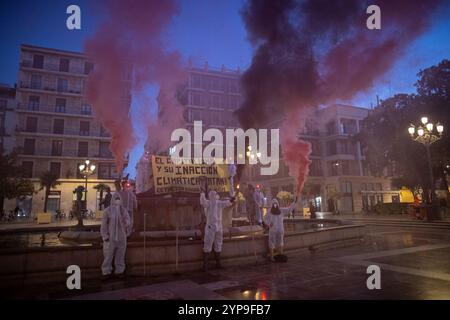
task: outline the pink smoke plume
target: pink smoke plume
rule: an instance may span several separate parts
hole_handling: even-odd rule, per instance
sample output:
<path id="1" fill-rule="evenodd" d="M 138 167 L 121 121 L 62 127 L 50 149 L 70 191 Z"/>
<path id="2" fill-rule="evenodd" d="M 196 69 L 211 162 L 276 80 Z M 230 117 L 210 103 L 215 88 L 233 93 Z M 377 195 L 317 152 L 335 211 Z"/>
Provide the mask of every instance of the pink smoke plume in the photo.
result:
<path id="1" fill-rule="evenodd" d="M 284 122 L 280 131 L 281 135 L 282 153 L 283 159 L 289 169 L 289 175 L 296 179 L 296 190 L 295 194 L 298 195 L 302 190 L 306 181 L 306 179 L 309 173 L 309 166 L 311 162 L 309 158 L 311 151 L 311 144 L 300 139 L 298 139 L 298 130 L 299 126 L 298 124 L 299 114 L 292 111 L 289 115 L 288 120 Z"/>
<path id="2" fill-rule="evenodd" d="M 425 30 L 430 23 L 431 14 L 441 1 L 399 0 L 388 0 L 367 1 L 355 0 L 248 0 L 244 6 L 242 14 L 249 37 L 255 49 L 251 65 L 243 75 L 242 82 L 245 98 L 238 115 L 244 127 L 259 128 L 269 122 L 274 115 L 284 115 L 288 122 L 283 125 L 285 139 L 281 138 L 283 155 L 291 173 L 297 177 L 297 188 L 302 189 L 308 171 L 310 149 L 304 143 L 298 142 L 297 134 L 302 130 L 301 123 L 295 123 L 291 114 L 304 114 L 309 110 L 321 105 L 352 98 L 356 94 L 368 89 L 389 70 L 402 55 L 410 44 Z M 366 8 L 373 3 L 381 8 L 381 30 L 369 30 L 366 26 Z"/>
<path id="3" fill-rule="evenodd" d="M 130 118 L 130 111 L 132 95 L 140 95 L 147 85 L 158 85 L 161 91 L 160 96 L 166 97 L 159 100 L 161 110 L 165 107 L 172 111 L 172 117 L 167 120 L 171 124 L 177 122 L 181 113 L 181 108 L 175 98 L 177 85 L 184 81 L 180 55 L 175 52 L 166 52 L 163 43 L 163 31 L 174 15 L 178 13 L 178 6 L 174 0 L 161 1 L 157 0 L 108 0 L 97 4 L 104 15 L 104 21 L 94 36 L 85 42 L 85 51 L 94 64 L 94 69 L 87 82 L 87 99 L 92 104 L 95 115 L 112 135 L 111 150 L 115 157 L 118 172 L 122 171 L 124 164 L 124 158 L 136 143 L 136 139 L 133 133 L 133 125 Z M 148 121 L 144 108 L 149 105 L 138 105 L 138 110 L 143 116 L 139 117 L 139 121 Z M 163 127 L 159 124 L 153 124 L 153 130 L 157 136 L 162 133 L 157 129 Z"/>

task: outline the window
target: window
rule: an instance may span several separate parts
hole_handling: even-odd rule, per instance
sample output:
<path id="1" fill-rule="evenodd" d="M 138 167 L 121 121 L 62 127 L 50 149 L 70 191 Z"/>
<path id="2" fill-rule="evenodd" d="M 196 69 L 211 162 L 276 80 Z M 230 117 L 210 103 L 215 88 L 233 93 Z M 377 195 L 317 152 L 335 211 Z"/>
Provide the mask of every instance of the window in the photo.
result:
<path id="1" fill-rule="evenodd" d="M 334 140 L 332 141 L 328 141 L 327 144 L 327 155 L 333 155 L 337 154 L 337 149 L 336 142 L 338 142 Z"/>
<path id="2" fill-rule="evenodd" d="M 58 78 L 57 83 L 57 90 L 60 92 L 67 92 L 68 90 L 68 80 L 63 78 Z"/>
<path id="3" fill-rule="evenodd" d="M 40 101 L 40 97 L 38 96 L 29 96 L 28 107 L 29 110 L 35 111 L 39 110 Z"/>
<path id="4" fill-rule="evenodd" d="M 192 75 L 191 78 L 191 86 L 194 88 L 201 88 L 201 77 L 197 75 Z"/>
<path id="5" fill-rule="evenodd" d="M 380 183 L 376 183 L 375 186 L 375 191 L 382 191 L 382 184 Z"/>
<path id="6" fill-rule="evenodd" d="M 203 76 L 205 77 L 202 77 L 201 81 L 201 85 L 202 89 L 209 90 L 210 86 L 210 81 L 209 77 Z"/>
<path id="7" fill-rule="evenodd" d="M 53 123 L 53 133 L 56 134 L 64 134 L 64 119 L 55 119 Z"/>
<path id="8" fill-rule="evenodd" d="M 37 117 L 27 117 L 26 120 L 26 132 L 37 132 L 37 124 L 38 120 Z"/>
<path id="9" fill-rule="evenodd" d="M 220 107 L 220 99 L 218 95 L 212 95 L 211 100 L 211 107 L 218 108 Z"/>
<path id="10" fill-rule="evenodd" d="M 349 161 L 341 161 L 340 164 L 341 162 L 342 174 L 345 175 L 349 175 L 350 173 L 350 166 Z"/>
<path id="11" fill-rule="evenodd" d="M 98 178 L 101 179 L 116 179 L 118 178 L 118 174 L 116 172 L 116 168 L 114 164 L 108 163 L 99 163 L 98 168 Z"/>
<path id="12" fill-rule="evenodd" d="M 41 87 L 42 77 L 39 75 L 32 75 L 31 78 L 31 89 L 37 89 L 37 90 L 41 89 Z"/>
<path id="13" fill-rule="evenodd" d="M 344 140 L 340 140 L 339 142 L 338 140 L 339 152 L 341 154 L 346 154 L 351 155 L 355 154 L 355 145 L 349 141 Z"/>
<path id="14" fill-rule="evenodd" d="M 92 71 L 94 67 L 92 63 L 88 62 L 85 62 L 84 67 L 84 74 L 88 74 Z"/>
<path id="15" fill-rule="evenodd" d="M 67 59 L 61 58 L 60 61 L 59 67 L 59 71 L 64 72 L 69 72 L 69 59 Z"/>
<path id="16" fill-rule="evenodd" d="M 336 133 L 336 128 L 335 123 L 336 122 L 332 121 L 330 122 L 326 125 L 327 133 L 328 135 L 332 135 Z"/>
<path id="17" fill-rule="evenodd" d="M 331 176 L 337 176 L 338 174 L 339 169 L 338 171 L 338 169 L 340 165 L 339 162 L 329 162 L 329 171 Z"/>
<path id="18" fill-rule="evenodd" d="M 352 192 L 352 183 L 347 181 L 343 181 L 345 182 L 342 182 L 341 187 L 341 192 L 349 194 L 353 193 Z"/>
<path id="19" fill-rule="evenodd" d="M 3 99 L 0 99 L 0 109 L 6 109 L 7 105 L 7 100 Z"/>
<path id="20" fill-rule="evenodd" d="M 62 140 L 53 140 L 52 143 L 52 156 L 62 156 L 62 144 L 63 144 Z"/>
<path id="21" fill-rule="evenodd" d="M 66 99 L 60 98 L 56 98 L 55 107 L 55 112 L 61 113 L 65 113 L 66 109 Z"/>
<path id="22" fill-rule="evenodd" d="M 88 157 L 88 142 L 84 142 L 80 141 L 78 144 L 78 157 Z"/>
<path id="23" fill-rule="evenodd" d="M 110 135 L 108 131 L 102 126 L 100 128 L 100 136 L 103 137 L 109 137 Z"/>
<path id="24" fill-rule="evenodd" d="M 91 113 L 91 106 L 88 104 L 82 104 L 81 109 L 81 114 L 86 115 L 90 115 Z"/>
<path id="25" fill-rule="evenodd" d="M 238 93 L 238 88 L 237 81 L 233 80 L 229 80 L 229 88 L 230 92 L 234 93 Z"/>
<path id="26" fill-rule="evenodd" d="M 61 174 L 61 163 L 59 162 L 50 162 L 50 173 L 51 173 L 59 178 L 60 178 Z"/>
<path id="27" fill-rule="evenodd" d="M 232 96 L 230 96 L 229 99 L 229 105 L 230 109 L 237 109 L 238 107 L 239 101 L 238 97 Z"/>
<path id="28" fill-rule="evenodd" d="M 355 134 L 357 131 L 357 125 L 356 120 L 350 119 L 341 119 L 341 133 L 346 134 Z"/>
<path id="29" fill-rule="evenodd" d="M 193 105 L 200 106 L 201 104 L 201 95 L 198 93 L 192 93 L 191 96 L 191 104 Z"/>
<path id="30" fill-rule="evenodd" d="M 89 136 L 90 132 L 90 125 L 89 121 L 80 121 L 80 126 L 79 135 L 84 136 Z"/>
<path id="31" fill-rule="evenodd" d="M 321 176 L 322 174 L 321 164 L 320 160 L 314 159 L 313 159 L 311 164 L 310 167 L 310 175 L 313 176 Z"/>
<path id="32" fill-rule="evenodd" d="M 35 139 L 25 139 L 24 142 L 24 154 L 27 155 L 34 155 L 35 151 Z"/>
<path id="33" fill-rule="evenodd" d="M 4 134 L 5 134 L 5 120 L 6 116 L 5 112 L 0 112 L 0 136 Z M 3 139 L 0 139 L 0 149 L 3 148 Z"/>
<path id="34" fill-rule="evenodd" d="M 35 54 L 34 56 L 33 54 L 33 68 L 42 69 L 43 69 L 44 61 L 44 57 L 43 55 L 39 55 Z"/>
<path id="35" fill-rule="evenodd" d="M 33 176 L 33 167 L 34 163 L 31 161 L 23 161 L 22 164 L 22 173 L 24 178 L 32 178 Z"/>
<path id="36" fill-rule="evenodd" d="M 112 156 L 111 152 L 109 146 L 110 148 L 110 143 L 108 142 L 100 142 L 99 145 L 99 156 L 102 158 L 111 158 Z"/>

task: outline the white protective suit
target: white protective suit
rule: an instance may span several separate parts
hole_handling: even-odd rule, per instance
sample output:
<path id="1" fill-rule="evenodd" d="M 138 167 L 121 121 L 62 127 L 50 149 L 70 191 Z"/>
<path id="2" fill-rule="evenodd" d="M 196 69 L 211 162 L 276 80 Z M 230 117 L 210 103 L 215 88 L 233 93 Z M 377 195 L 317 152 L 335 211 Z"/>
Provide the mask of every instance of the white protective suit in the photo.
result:
<path id="1" fill-rule="evenodd" d="M 100 231 L 103 241 L 103 246 L 104 260 L 102 266 L 102 271 L 103 275 L 109 275 L 112 271 L 112 261 L 114 258 L 115 264 L 115 274 L 122 274 L 125 269 L 125 257 L 127 242 L 127 237 L 129 233 L 130 225 L 130 218 L 126 209 L 122 204 L 122 200 L 120 194 L 116 192 L 113 194 L 111 204 L 104 212 Z M 120 200 L 119 204 L 116 200 Z"/>
<path id="2" fill-rule="evenodd" d="M 265 217 L 265 222 L 269 227 L 269 248 L 272 249 L 284 246 L 284 225 L 283 221 L 285 213 L 289 212 L 295 208 L 296 203 L 294 201 L 288 209 L 281 209 L 279 206 L 278 200 L 274 198 L 271 203 L 271 208 L 267 213 Z M 274 206 L 280 209 L 280 214 L 271 214 L 271 210 Z"/>
<path id="3" fill-rule="evenodd" d="M 120 194 L 122 201 L 122 206 L 126 208 L 129 214 L 130 220 L 130 226 L 128 232 L 128 236 L 133 232 L 134 222 L 134 212 L 136 211 L 137 207 L 137 200 L 135 195 L 132 191 L 128 190 L 122 190 L 118 192 Z"/>
<path id="4" fill-rule="evenodd" d="M 263 196 L 260 190 L 255 190 L 253 195 L 255 203 L 255 211 L 256 217 L 255 217 L 258 223 L 261 224 L 262 222 L 262 210 L 263 200 Z"/>
<path id="5" fill-rule="evenodd" d="M 200 195 L 200 204 L 205 208 L 206 222 L 204 240 L 204 246 L 203 251 L 206 253 L 211 253 L 214 244 L 214 250 L 217 254 L 222 251 L 223 236 L 222 213 L 223 209 L 232 205 L 232 202 L 225 200 L 220 200 L 218 193 L 215 191 L 211 190 L 208 195 L 210 196 L 208 200 L 203 192 Z"/>

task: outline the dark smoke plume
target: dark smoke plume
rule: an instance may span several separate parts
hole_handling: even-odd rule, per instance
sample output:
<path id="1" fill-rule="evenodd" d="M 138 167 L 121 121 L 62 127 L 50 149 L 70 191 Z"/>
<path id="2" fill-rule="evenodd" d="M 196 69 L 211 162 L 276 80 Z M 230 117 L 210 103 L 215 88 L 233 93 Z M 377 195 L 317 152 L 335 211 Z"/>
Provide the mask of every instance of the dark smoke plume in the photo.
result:
<path id="1" fill-rule="evenodd" d="M 257 128 L 282 115 L 288 120 L 282 125 L 281 136 L 283 156 L 289 167 L 291 175 L 298 177 L 296 185 L 302 187 L 307 175 L 310 150 L 303 145 L 298 145 L 292 141 L 293 137 L 286 136 L 301 131 L 297 116 L 304 117 L 307 110 L 323 104 L 332 103 L 340 99 L 349 99 L 357 93 L 370 88 L 374 82 L 389 70 L 405 51 L 409 44 L 419 36 L 429 24 L 431 15 L 439 1 L 401 0 L 381 0 L 375 1 L 345 0 L 278 0 L 256 0 L 245 3 L 242 14 L 247 31 L 255 50 L 251 65 L 241 78 L 245 97 L 238 114 L 243 126 Z M 374 4 L 381 8 L 381 30 L 369 30 L 366 26 L 366 20 L 369 16 L 366 12 L 367 7 Z M 288 148 L 298 148 L 303 150 L 302 156 L 292 157 L 299 152 Z"/>

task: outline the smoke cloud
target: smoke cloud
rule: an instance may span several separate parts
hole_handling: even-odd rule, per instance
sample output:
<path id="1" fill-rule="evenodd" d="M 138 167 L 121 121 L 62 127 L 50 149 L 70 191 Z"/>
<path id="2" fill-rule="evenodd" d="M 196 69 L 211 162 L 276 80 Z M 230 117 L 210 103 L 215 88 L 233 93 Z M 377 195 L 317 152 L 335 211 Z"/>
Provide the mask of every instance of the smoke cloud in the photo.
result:
<path id="1" fill-rule="evenodd" d="M 138 106 L 138 110 L 142 115 L 139 120 L 148 123 L 145 127 L 149 127 L 150 139 L 157 141 L 164 141 L 167 128 L 176 127 L 182 118 L 182 109 L 175 97 L 177 86 L 185 81 L 185 76 L 182 66 L 180 53 L 174 52 L 167 52 L 164 47 L 163 38 L 163 32 L 179 9 L 175 1 L 169 0 L 162 1 L 156 0 L 110 0 L 97 3 L 97 8 L 103 16 L 104 20 L 93 37 L 85 42 L 85 51 L 94 64 L 94 69 L 87 82 L 86 92 L 88 101 L 92 104 L 95 115 L 112 135 L 111 150 L 115 157 L 118 172 L 122 171 L 124 164 L 124 158 L 136 143 L 136 138 L 133 133 L 133 124 L 130 117 L 131 100 L 142 101 L 143 93 L 150 84 L 159 86 L 158 108 L 171 114 L 163 123 L 157 123 L 149 118 L 148 110 L 150 103 Z"/>
<path id="2" fill-rule="evenodd" d="M 306 147 L 307 142 L 300 142 L 296 137 L 302 129 L 298 118 L 304 116 L 307 110 L 343 99 L 349 99 L 357 93 L 370 88 L 376 80 L 386 73 L 401 56 L 411 42 L 421 34 L 429 24 L 431 14 L 437 6 L 438 1 L 402 0 L 394 1 L 384 0 L 372 1 L 348 0 L 282 0 L 278 1 L 264 0 L 253 0 L 246 3 L 243 8 L 242 15 L 249 37 L 255 49 L 251 65 L 241 78 L 245 97 L 238 114 L 243 127 L 260 127 L 282 115 L 286 120 L 281 129 L 281 138 L 283 157 L 289 168 L 291 175 L 297 177 L 297 186 L 300 192 L 308 173 L 310 148 Z M 381 9 L 381 30 L 369 30 L 366 26 L 366 20 L 369 16 L 366 12 L 367 6 L 377 4 Z"/>

